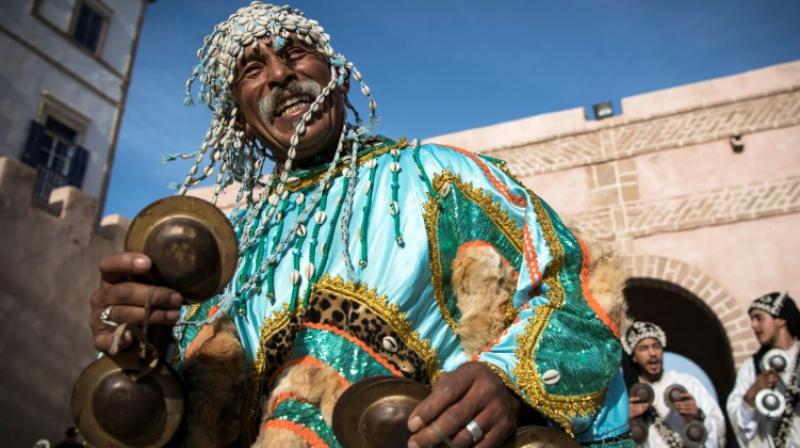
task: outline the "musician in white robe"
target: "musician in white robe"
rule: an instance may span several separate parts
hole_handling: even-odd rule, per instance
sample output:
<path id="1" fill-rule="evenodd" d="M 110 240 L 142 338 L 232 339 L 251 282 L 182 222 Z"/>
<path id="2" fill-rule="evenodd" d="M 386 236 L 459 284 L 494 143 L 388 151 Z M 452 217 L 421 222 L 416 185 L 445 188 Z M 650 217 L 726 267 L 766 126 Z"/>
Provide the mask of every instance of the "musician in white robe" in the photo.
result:
<path id="1" fill-rule="evenodd" d="M 800 358 L 800 342 L 797 337 L 800 332 L 800 313 L 793 299 L 786 293 L 774 292 L 755 299 L 748 310 L 753 331 L 761 346 L 755 354 L 743 362 L 738 371 L 735 386 L 727 401 L 728 415 L 740 446 L 744 447 L 791 448 L 800 448 L 800 394 L 798 388 L 798 358 Z M 784 397 L 785 405 L 784 412 L 774 417 L 767 417 L 757 409 L 756 402 L 758 393 L 768 389 L 775 389 Z M 770 356 L 773 349 L 778 349 L 784 354 L 787 364 L 781 373 L 764 365 L 763 359 Z"/>
<path id="2" fill-rule="evenodd" d="M 681 432 L 685 424 L 692 420 L 700 420 L 708 433 L 703 446 L 710 448 L 722 447 L 725 443 L 725 424 L 723 415 L 717 402 L 700 382 L 693 376 L 680 372 L 663 369 L 663 356 L 666 345 L 666 335 L 660 327 L 653 323 L 639 321 L 632 324 L 626 331 L 622 342 L 629 362 L 626 366 L 626 381 L 629 387 L 636 382 L 646 383 L 652 387 L 654 392 L 654 399 L 652 404 L 641 402 L 634 396 L 630 396 L 629 419 L 642 418 L 649 426 L 646 440 L 638 446 L 649 448 L 664 447 L 684 447 Z M 670 407 L 666 401 L 665 392 L 672 385 L 682 386 L 686 391 Z"/>

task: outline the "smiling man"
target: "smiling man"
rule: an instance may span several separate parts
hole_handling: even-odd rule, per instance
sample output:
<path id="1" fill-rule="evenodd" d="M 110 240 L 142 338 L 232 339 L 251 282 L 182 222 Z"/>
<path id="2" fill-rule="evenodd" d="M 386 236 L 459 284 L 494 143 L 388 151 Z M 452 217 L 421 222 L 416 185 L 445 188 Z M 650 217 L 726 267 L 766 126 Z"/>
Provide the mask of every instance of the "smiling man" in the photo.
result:
<path id="1" fill-rule="evenodd" d="M 200 61 L 187 85 L 187 97 L 209 105 L 214 115 L 200 150 L 184 157 L 195 159 L 180 193 L 217 171 L 215 194 L 238 182 L 237 208 L 230 217 L 239 237 L 240 255 L 236 276 L 223 293 L 201 305 L 182 308 L 179 293 L 126 281 L 127 276 L 150 269 L 150 260 L 140 254 L 118 254 L 101 261 L 103 284 L 93 296 L 91 322 L 98 350 L 108 350 L 117 322 L 142 322 L 145 297 L 153 296 L 152 324 L 177 325 L 175 365 L 182 373 L 190 399 L 183 445 L 216 447 L 234 443 L 261 446 L 340 446 L 332 427 L 332 408 L 343 391 L 355 382 L 386 374 L 432 384 L 431 393 L 408 417 L 409 448 L 434 446 L 443 442 L 458 446 L 499 447 L 529 415 L 558 427 L 585 445 L 629 446 L 625 389 L 618 368 L 621 354 L 614 306 L 593 296 L 589 254 L 584 244 L 563 224 L 553 210 L 509 174 L 503 162 L 456 148 L 384 138 L 373 133 L 377 104 L 354 64 L 334 50 L 324 28 L 295 9 L 254 2 L 215 27 L 198 53 Z M 369 117 L 365 123 L 346 96 L 356 84 L 368 103 Z M 262 173 L 270 158 L 276 164 L 272 174 Z"/>
<path id="2" fill-rule="evenodd" d="M 654 323 L 637 321 L 628 328 L 623 339 L 623 345 L 626 352 L 631 358 L 637 374 L 637 381 L 651 385 L 654 392 L 654 400 L 652 404 L 640 402 L 633 397 L 630 398 L 629 415 L 630 419 L 643 418 L 650 426 L 647 439 L 641 446 L 652 448 L 661 447 L 680 447 L 684 445 L 680 433 L 686 422 L 693 419 L 701 419 L 708 435 L 704 446 L 711 448 L 723 447 L 725 443 L 725 427 L 724 418 L 719 406 L 697 379 L 681 372 L 663 370 L 663 357 L 666 344 L 666 336 L 663 330 Z M 666 403 L 665 391 L 672 385 L 683 386 L 687 392 L 671 406 Z"/>
<path id="3" fill-rule="evenodd" d="M 748 310 L 752 329 L 761 347 L 753 356 L 742 363 L 737 374 L 736 383 L 727 401 L 727 410 L 740 446 L 755 447 L 781 447 L 800 448 L 800 382 L 798 378 L 800 367 L 800 312 L 791 296 L 786 292 L 772 292 L 754 300 Z M 756 412 L 755 401 L 757 394 L 763 390 L 773 388 L 784 395 L 786 406 L 783 414 L 775 417 L 767 417 Z M 763 367 L 762 362 L 768 352 L 776 349 L 782 353 L 789 362 L 782 372 Z"/>

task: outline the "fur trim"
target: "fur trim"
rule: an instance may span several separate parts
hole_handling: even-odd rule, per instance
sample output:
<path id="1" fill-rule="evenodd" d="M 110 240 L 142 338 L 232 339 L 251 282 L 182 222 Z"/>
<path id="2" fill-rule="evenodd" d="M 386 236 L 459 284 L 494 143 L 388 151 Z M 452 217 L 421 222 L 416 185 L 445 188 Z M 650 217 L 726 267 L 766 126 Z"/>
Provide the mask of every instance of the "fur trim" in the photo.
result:
<path id="1" fill-rule="evenodd" d="M 627 313 L 628 307 L 623 292 L 626 280 L 631 276 L 630 257 L 619 256 L 610 244 L 584 240 L 590 256 L 589 265 L 589 288 L 592 295 L 616 326 L 621 329 L 627 327 L 631 320 Z"/>
<path id="2" fill-rule="evenodd" d="M 280 400 L 287 397 L 305 402 L 319 407 L 326 424 L 332 427 L 332 414 L 336 401 L 348 386 L 336 370 L 328 366 L 299 363 L 288 368 L 278 376 L 268 399 L 264 405 L 262 427 L 269 419 Z M 282 429 L 268 428 L 262 429 L 253 447 L 261 448 L 278 447 L 305 447 L 306 443 L 301 437 L 294 433 Z"/>
<path id="3" fill-rule="evenodd" d="M 240 433 L 240 418 L 245 371 L 244 355 L 235 325 L 229 318 L 224 318 L 202 327 L 192 344 L 193 350 L 187 353 L 183 369 L 183 377 L 187 392 L 186 434 L 181 446 L 192 447 L 208 447 L 213 448 L 230 444 L 238 438 Z"/>
<path id="4" fill-rule="evenodd" d="M 266 428 L 261 430 L 257 441 L 253 444 L 251 448 L 275 447 L 276 448 L 308 448 L 309 446 L 303 437 L 296 433 L 285 429 L 277 428 Z"/>
<path id="5" fill-rule="evenodd" d="M 470 354 L 475 354 L 485 349 L 503 330 L 508 324 L 507 313 L 510 302 L 516 287 L 517 279 L 516 273 L 507 260 L 488 242 L 473 241 L 464 244 L 460 247 L 452 266 L 453 270 L 451 280 L 457 299 L 457 305 L 461 313 L 461 319 L 458 333 L 465 351 Z"/>

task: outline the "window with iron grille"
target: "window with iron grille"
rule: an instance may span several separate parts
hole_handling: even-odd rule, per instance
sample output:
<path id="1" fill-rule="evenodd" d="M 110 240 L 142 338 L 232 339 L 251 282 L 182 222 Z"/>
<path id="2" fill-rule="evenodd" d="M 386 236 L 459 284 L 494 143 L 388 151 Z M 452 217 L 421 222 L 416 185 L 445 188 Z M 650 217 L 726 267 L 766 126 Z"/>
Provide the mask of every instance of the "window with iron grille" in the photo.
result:
<path id="1" fill-rule="evenodd" d="M 32 120 L 27 143 L 21 159 L 27 164 L 37 169 L 37 177 L 34 192 L 34 198 L 42 202 L 48 202 L 52 189 L 67 185 L 71 185 L 81 188 L 88 160 L 88 151 L 77 144 L 78 131 L 72 128 L 55 118 L 47 116 L 44 124 Z"/>
<path id="2" fill-rule="evenodd" d="M 78 10 L 76 21 L 75 19 L 72 35 L 76 42 L 93 53 L 96 53 L 107 21 L 107 18 L 90 4 L 84 1 L 82 1 Z"/>

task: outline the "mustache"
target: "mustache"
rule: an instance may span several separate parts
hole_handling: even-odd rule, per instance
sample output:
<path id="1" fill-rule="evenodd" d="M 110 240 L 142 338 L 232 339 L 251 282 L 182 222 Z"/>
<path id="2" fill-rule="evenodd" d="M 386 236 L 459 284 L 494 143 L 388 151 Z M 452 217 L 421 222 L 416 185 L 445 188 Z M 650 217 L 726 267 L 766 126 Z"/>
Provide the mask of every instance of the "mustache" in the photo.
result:
<path id="1" fill-rule="evenodd" d="M 276 109 L 287 98 L 300 95 L 307 95 L 315 98 L 320 95 L 322 88 L 320 84 L 313 80 L 292 80 L 284 86 L 278 86 L 270 91 L 268 95 L 259 100 L 259 111 L 263 122 L 267 123 L 273 119 L 278 111 Z"/>

